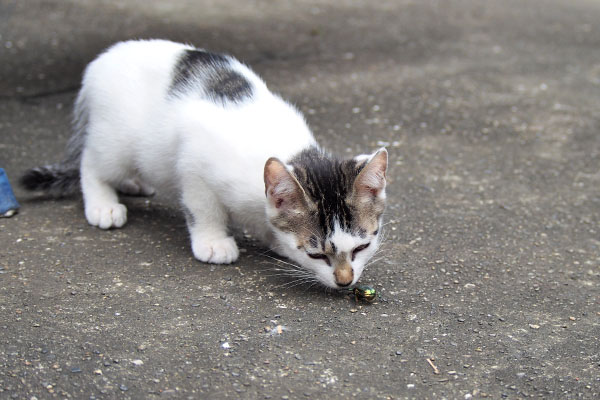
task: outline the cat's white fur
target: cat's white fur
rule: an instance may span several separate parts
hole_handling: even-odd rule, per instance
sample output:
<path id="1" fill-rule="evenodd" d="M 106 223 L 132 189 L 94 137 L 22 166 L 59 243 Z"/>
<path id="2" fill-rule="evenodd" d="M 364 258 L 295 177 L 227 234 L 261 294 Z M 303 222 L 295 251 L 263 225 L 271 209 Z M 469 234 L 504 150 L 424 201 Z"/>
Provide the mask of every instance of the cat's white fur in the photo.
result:
<path id="1" fill-rule="evenodd" d="M 337 287 L 330 268 L 298 251 L 292 236 L 274 230 L 267 221 L 263 170 L 268 157 L 286 160 L 303 149 L 317 144 L 304 119 L 296 109 L 269 91 L 263 81 L 238 61 L 233 64 L 234 69 L 253 84 L 252 99 L 233 104 L 220 104 L 195 96 L 166 96 L 172 81 L 173 68 L 183 50 L 194 47 L 162 40 L 122 42 L 112 47 L 91 63 L 85 71 L 82 88 L 76 103 L 76 112 L 87 112 L 87 134 L 81 161 L 81 183 L 88 223 L 104 229 L 122 227 L 127 221 L 127 209 L 119 202 L 115 187 L 129 193 L 151 194 L 155 192 L 180 200 L 194 224 L 189 223 L 193 253 L 198 260 L 211 263 L 231 263 L 240 255 L 236 243 L 226 230 L 229 218 L 237 225 L 245 227 L 256 237 L 313 272 L 319 281 L 331 287 Z M 360 255 L 352 284 L 359 278 L 362 268 L 375 249 L 375 244 Z M 350 249 L 360 244 L 360 240 L 340 233 L 337 246 Z"/>

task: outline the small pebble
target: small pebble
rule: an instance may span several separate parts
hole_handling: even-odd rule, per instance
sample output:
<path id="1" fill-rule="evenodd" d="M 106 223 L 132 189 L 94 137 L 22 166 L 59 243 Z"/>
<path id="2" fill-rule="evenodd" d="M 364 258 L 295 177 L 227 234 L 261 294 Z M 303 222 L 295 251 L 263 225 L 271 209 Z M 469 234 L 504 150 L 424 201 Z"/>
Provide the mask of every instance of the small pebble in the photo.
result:
<path id="1" fill-rule="evenodd" d="M 127 391 L 128 389 L 128 387 L 126 385 L 122 384 L 119 387 L 119 389 L 122 391 Z"/>

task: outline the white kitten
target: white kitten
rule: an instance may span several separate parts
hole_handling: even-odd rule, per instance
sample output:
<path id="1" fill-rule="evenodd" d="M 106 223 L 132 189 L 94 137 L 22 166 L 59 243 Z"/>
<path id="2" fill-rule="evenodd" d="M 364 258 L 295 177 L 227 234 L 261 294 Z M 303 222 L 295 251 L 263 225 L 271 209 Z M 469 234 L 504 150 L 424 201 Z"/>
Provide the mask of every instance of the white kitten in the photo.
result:
<path id="1" fill-rule="evenodd" d="M 127 208 L 119 202 L 117 190 L 127 194 L 150 195 L 156 191 L 178 200 L 183 207 L 191 237 L 192 251 L 198 260 L 210 263 L 232 263 L 238 258 L 239 252 L 235 241 L 228 231 L 229 222 L 245 228 L 275 251 L 297 262 L 310 278 L 332 288 L 346 287 L 355 283 L 378 246 L 381 218 L 385 203 L 385 174 L 387 166 L 387 153 L 384 148 L 372 155 L 340 161 L 321 150 L 299 112 L 268 89 L 263 81 L 249 69 L 231 56 L 212 53 L 186 45 L 160 40 L 118 42 L 87 66 L 75 107 L 75 132 L 68 145 L 66 158 L 61 163 L 32 169 L 23 176 L 21 183 L 28 189 L 63 195 L 74 191 L 80 182 L 85 204 L 85 214 L 89 223 L 104 229 L 122 227 L 127 219 Z"/>

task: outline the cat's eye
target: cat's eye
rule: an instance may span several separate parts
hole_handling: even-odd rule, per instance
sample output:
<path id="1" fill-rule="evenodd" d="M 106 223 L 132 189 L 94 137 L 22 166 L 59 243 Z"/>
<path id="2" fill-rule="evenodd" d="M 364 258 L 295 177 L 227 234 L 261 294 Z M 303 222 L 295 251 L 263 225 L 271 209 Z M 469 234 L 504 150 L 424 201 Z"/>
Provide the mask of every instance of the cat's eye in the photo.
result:
<path id="1" fill-rule="evenodd" d="M 325 261 L 329 266 L 330 264 L 330 262 L 328 257 L 327 256 L 327 255 L 320 253 L 313 254 L 309 253 L 306 254 L 311 258 Z"/>
<path id="2" fill-rule="evenodd" d="M 354 261 L 356 254 L 365 249 L 368 247 L 369 247 L 370 243 L 369 243 L 356 247 L 352 252 L 352 261 Z"/>

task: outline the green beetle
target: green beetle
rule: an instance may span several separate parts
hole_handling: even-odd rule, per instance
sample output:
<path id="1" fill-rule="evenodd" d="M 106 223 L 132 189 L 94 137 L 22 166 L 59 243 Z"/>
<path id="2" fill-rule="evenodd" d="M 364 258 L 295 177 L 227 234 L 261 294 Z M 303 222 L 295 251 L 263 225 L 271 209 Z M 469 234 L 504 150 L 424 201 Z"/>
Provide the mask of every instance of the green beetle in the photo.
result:
<path id="1" fill-rule="evenodd" d="M 355 301 L 362 300 L 369 303 L 373 302 L 377 298 L 377 293 L 375 289 L 369 286 L 365 285 L 359 285 L 355 287 L 347 290 L 352 292 L 355 297 Z"/>

